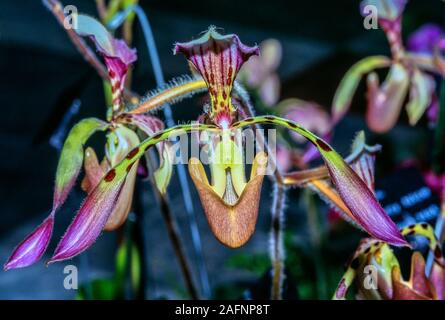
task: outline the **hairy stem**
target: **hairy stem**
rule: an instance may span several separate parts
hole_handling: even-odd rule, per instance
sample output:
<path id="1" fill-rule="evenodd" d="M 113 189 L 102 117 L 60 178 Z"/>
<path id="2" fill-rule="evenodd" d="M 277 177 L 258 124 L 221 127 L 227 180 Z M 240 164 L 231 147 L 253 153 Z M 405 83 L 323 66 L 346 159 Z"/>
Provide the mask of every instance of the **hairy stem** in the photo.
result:
<path id="1" fill-rule="evenodd" d="M 264 136 L 261 131 L 257 137 L 260 143 L 265 146 L 268 154 L 268 161 L 272 162 L 272 167 L 276 168 L 273 180 L 274 185 L 273 202 L 271 210 L 271 219 L 270 246 L 271 250 L 270 254 L 273 272 L 272 279 L 271 298 L 274 300 L 282 299 L 282 287 L 284 279 L 284 263 L 285 255 L 283 243 L 283 227 L 285 220 L 284 206 L 286 199 L 285 186 L 283 182 L 283 178 L 279 170 L 276 166 L 276 161 L 275 154 L 271 152 L 269 146 L 265 140 Z M 247 117 L 255 117 L 255 110 L 246 91 L 244 89 L 239 83 L 235 83 L 235 91 L 241 99 L 243 110 Z M 252 127 L 256 130 L 257 125 L 253 124 Z"/>

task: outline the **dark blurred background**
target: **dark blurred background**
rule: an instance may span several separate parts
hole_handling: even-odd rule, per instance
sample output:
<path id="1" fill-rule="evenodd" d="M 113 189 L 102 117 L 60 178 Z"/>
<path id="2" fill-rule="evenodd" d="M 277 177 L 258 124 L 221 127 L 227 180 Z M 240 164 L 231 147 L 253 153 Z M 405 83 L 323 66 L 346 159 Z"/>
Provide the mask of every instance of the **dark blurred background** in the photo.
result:
<path id="1" fill-rule="evenodd" d="M 22 1 L 0 1 L 0 99 L 1 103 L 0 148 L 0 199 L 1 206 L 0 229 L 0 263 L 6 261 L 14 246 L 47 215 L 51 205 L 54 176 L 59 153 L 48 142 L 74 99 L 81 99 L 80 112 L 71 120 L 70 125 L 87 116 L 104 117 L 105 105 L 101 80 L 75 49 L 64 31 L 39 0 Z M 171 54 L 174 41 L 187 41 L 211 25 L 216 25 L 228 33 L 237 33 L 246 44 L 258 43 L 267 38 L 279 39 L 283 46 L 283 60 L 279 72 L 283 85 L 281 98 L 294 97 L 315 101 L 328 109 L 339 81 L 348 68 L 361 57 L 378 53 L 388 54 L 386 38 L 381 30 L 364 30 L 357 0 L 327 1 L 284 1 L 280 0 L 234 1 L 185 1 L 145 0 L 140 2 L 150 19 L 166 79 L 188 73 L 187 64 L 182 57 Z M 238 267 L 243 255 L 254 257 L 244 265 L 267 262 L 271 183 L 265 182 L 257 231 L 246 246 L 236 251 L 225 248 L 211 234 L 195 192 L 192 187 L 211 288 L 215 297 L 240 297 L 250 288 L 257 288 L 264 271 Z M 0 272 L 0 299 L 72 299 L 76 293 L 63 288 L 63 267 L 67 264 L 79 265 L 80 281 L 109 276 L 113 272 L 115 235 L 107 232 L 85 254 L 83 262 L 77 258 L 71 262 L 54 264 L 46 268 L 42 262 L 25 269 Z M 184 298 L 184 284 L 151 190 L 144 190 L 142 202 L 146 211 L 147 263 L 147 298 Z M 351 112 L 335 131 L 334 145 L 342 155 L 347 154 L 354 132 L 366 127 L 362 116 L 365 108 L 363 87 L 358 90 Z M 438 0 L 413 0 L 408 3 L 404 20 L 404 36 L 425 22 L 442 23 L 443 2 Z M 139 23 L 135 22 L 134 38 L 139 57 L 134 67 L 133 89 L 141 95 L 156 86 Z M 299 191 L 290 191 L 286 224 L 291 241 L 304 245 L 307 237 L 306 219 L 296 199 Z M 196 268 L 192 252 L 190 232 L 175 174 L 169 192 L 175 215 L 196 277 Z M 84 195 L 78 187 L 57 215 L 55 233 L 48 254 L 54 249 L 54 244 L 70 221 Z M 425 130 L 408 128 L 404 115 L 400 124 L 391 134 L 407 145 L 407 154 L 423 153 L 422 149 L 410 148 L 413 139 L 424 135 Z M 176 121 L 194 120 L 200 114 L 199 99 L 193 99 L 173 107 Z M 338 281 L 342 266 L 357 243 L 354 239 L 340 244 L 335 255 L 326 257 L 341 268 L 333 273 L 331 281 Z M 73 4 L 82 12 L 97 16 L 94 1 L 70 1 L 64 5 Z M 296 272 L 301 278 L 291 280 L 299 283 L 312 280 L 314 275 Z M 304 267 L 303 249 L 294 262 Z M 392 167 L 392 162 L 382 165 L 384 172 Z M 289 258 L 294 259 L 295 252 L 289 252 Z M 238 262 L 230 264 L 235 255 Z M 385 148 L 381 157 L 385 159 Z"/>

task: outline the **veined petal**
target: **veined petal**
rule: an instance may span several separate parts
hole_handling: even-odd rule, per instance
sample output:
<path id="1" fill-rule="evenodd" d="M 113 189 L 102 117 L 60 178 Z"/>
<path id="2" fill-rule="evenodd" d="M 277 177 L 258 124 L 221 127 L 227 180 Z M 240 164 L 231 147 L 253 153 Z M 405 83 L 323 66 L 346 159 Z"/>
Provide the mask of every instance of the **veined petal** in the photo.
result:
<path id="1" fill-rule="evenodd" d="M 98 130 L 103 131 L 109 127 L 107 123 L 101 120 L 94 118 L 89 118 L 81 121 L 74 126 L 69 133 L 62 150 L 59 161 L 56 173 L 56 178 L 53 205 L 53 210 L 56 210 L 66 199 L 70 191 L 74 185 L 80 171 L 84 158 L 84 152 L 83 147 L 92 134 Z"/>
<path id="2" fill-rule="evenodd" d="M 251 47 L 244 45 L 235 34 L 222 35 L 217 32 L 215 27 L 210 27 L 208 31 L 198 39 L 185 43 L 176 43 L 174 50 L 175 54 L 179 52 L 183 53 L 201 75 L 207 84 L 211 100 L 211 108 L 210 115 L 215 123 L 224 127 L 230 125 L 233 119 L 235 110 L 231 100 L 231 93 L 234 80 L 243 63 L 251 56 L 260 54 L 257 46 Z"/>
<path id="3" fill-rule="evenodd" d="M 158 189 L 163 195 L 166 191 L 168 186 L 173 172 L 173 166 L 172 164 L 173 158 L 170 142 L 161 142 L 156 145 L 159 156 L 159 167 L 155 170 L 154 175 L 155 182 Z M 151 136 L 164 129 L 164 123 L 158 118 L 152 115 L 138 114 L 125 114 L 123 120 L 127 123 L 135 125 L 149 136 Z"/>
<path id="4" fill-rule="evenodd" d="M 128 153 L 121 162 L 107 172 L 93 191 L 88 194 L 77 214 L 67 231 L 60 241 L 50 262 L 60 261 L 72 258 L 93 244 L 101 232 L 113 210 L 127 176 L 135 164 L 145 153 L 147 149 L 173 135 L 181 134 L 195 130 L 201 130 L 216 131 L 217 127 L 208 125 L 180 125 L 166 130 L 146 139 Z"/>
<path id="5" fill-rule="evenodd" d="M 436 294 L 436 298 L 439 300 L 444 300 L 445 298 L 445 267 L 442 266 L 436 263 L 434 263 L 432 269 L 430 277 L 431 282 L 434 287 Z"/>
<path id="6" fill-rule="evenodd" d="M 431 103 L 432 97 L 435 90 L 435 82 L 433 78 L 417 69 L 414 69 L 411 82 L 410 94 L 410 98 L 406 106 L 406 110 L 408 114 L 409 121 L 411 125 L 415 125 L 422 116 L 428 107 Z"/>
<path id="7" fill-rule="evenodd" d="M 124 40 L 114 39 L 102 24 L 95 19 L 86 15 L 80 14 L 77 19 L 77 27 L 75 30 L 79 35 L 91 37 L 95 44 L 99 52 L 103 55 L 108 72 L 112 90 L 113 110 L 116 111 L 121 107 L 121 100 L 126 76 L 129 66 L 137 60 L 136 50 L 128 47 Z"/>
<path id="8" fill-rule="evenodd" d="M 4 266 L 5 271 L 16 268 L 22 268 L 30 265 L 40 260 L 46 249 L 50 240 L 52 233 L 54 222 L 54 215 L 50 214 L 45 220 L 16 247 Z"/>
<path id="9" fill-rule="evenodd" d="M 99 162 L 96 154 L 93 148 L 89 147 L 85 149 L 84 156 L 84 164 L 85 176 L 81 184 L 81 189 L 88 193 L 93 190 L 96 185 L 98 184 L 109 168 L 108 163 L 106 159 L 100 163 Z"/>
<path id="10" fill-rule="evenodd" d="M 69 259 L 79 254 L 92 245 L 103 229 L 114 208 L 125 181 L 126 176 L 116 175 L 115 169 L 111 169 L 91 193 L 87 197 L 83 203 L 76 216 L 57 246 L 53 256 L 48 263 Z"/>
<path id="11" fill-rule="evenodd" d="M 259 199 L 261 191 L 261 187 L 267 164 L 267 155 L 263 152 L 256 154 L 252 167 L 250 179 L 236 203 L 232 205 L 227 204 L 213 189 L 209 183 L 204 168 L 199 160 L 195 158 L 189 159 L 189 172 L 196 187 L 208 221 L 211 228 L 214 234 L 221 243 L 232 248 L 236 248 L 241 246 L 247 242 L 254 232 L 257 219 L 259 204 Z"/>
<path id="12" fill-rule="evenodd" d="M 375 132 L 383 133 L 391 129 L 395 124 L 398 118 L 404 101 L 406 96 L 410 81 L 408 71 L 400 64 L 397 63 L 392 65 L 388 75 L 381 87 L 379 89 L 377 74 L 373 73 L 369 74 L 367 79 L 368 89 L 368 95 L 367 124 Z"/>
<path id="13" fill-rule="evenodd" d="M 44 253 L 50 241 L 54 224 L 54 217 L 57 210 L 64 202 L 75 183 L 81 168 L 83 160 L 83 146 L 90 136 L 98 130 L 106 130 L 107 124 L 99 119 L 89 118 L 81 121 L 72 128 L 64 144 L 57 168 L 55 187 L 53 198 L 53 207 L 48 217 L 17 246 L 4 266 L 5 270 L 24 267 L 28 266 L 38 261 Z"/>
<path id="14" fill-rule="evenodd" d="M 350 210 L 356 222 L 371 235 L 376 238 L 396 246 L 407 245 L 406 241 L 402 236 L 394 223 L 385 212 L 376 199 L 373 193 L 351 167 L 347 165 L 341 157 L 337 154 L 332 153 L 325 156 L 328 169 L 332 180 L 340 196 Z"/>
<path id="15" fill-rule="evenodd" d="M 355 92 L 362 77 L 373 70 L 379 68 L 387 67 L 391 65 L 391 59 L 384 56 L 371 56 L 361 60 L 352 66 L 347 72 L 341 81 L 339 86 L 336 91 L 333 101 L 332 108 L 332 114 L 333 122 L 336 123 L 343 118 L 349 109 Z"/>

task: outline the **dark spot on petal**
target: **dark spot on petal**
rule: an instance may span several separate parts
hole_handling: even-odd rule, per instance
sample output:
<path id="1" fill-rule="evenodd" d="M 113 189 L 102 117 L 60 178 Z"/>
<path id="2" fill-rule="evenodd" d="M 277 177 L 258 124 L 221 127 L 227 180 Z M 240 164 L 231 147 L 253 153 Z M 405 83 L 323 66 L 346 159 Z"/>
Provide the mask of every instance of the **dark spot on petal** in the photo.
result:
<path id="1" fill-rule="evenodd" d="M 410 229 L 412 229 L 410 230 L 415 229 L 416 225 L 414 224 L 412 225 L 411 225 L 407 228 Z"/>
<path id="2" fill-rule="evenodd" d="M 104 179 L 106 182 L 110 182 L 115 178 L 116 174 L 114 167 L 113 169 L 112 169 L 105 175 Z"/>
<path id="3" fill-rule="evenodd" d="M 436 259 L 440 259 L 442 256 L 442 252 L 439 246 L 440 245 L 436 245 L 436 246 L 434 250 L 434 255 Z"/>
<path id="4" fill-rule="evenodd" d="M 152 139 L 157 140 L 155 139 L 159 139 L 162 135 L 162 133 L 159 133 L 157 134 L 153 136 L 152 135 Z"/>
<path id="5" fill-rule="evenodd" d="M 294 123 L 289 121 L 287 123 L 290 127 L 295 129 L 295 128 L 299 127 Z"/>
<path id="6" fill-rule="evenodd" d="M 415 234 L 415 230 L 411 230 L 406 234 L 409 236 Z"/>
<path id="7" fill-rule="evenodd" d="M 350 266 L 351 266 L 352 269 L 356 270 L 359 266 L 359 261 L 358 257 L 357 257 L 353 259 Z"/>
<path id="8" fill-rule="evenodd" d="M 368 247 L 364 252 L 366 254 L 368 254 L 370 252 L 371 248 L 372 247 Z"/>
<path id="9" fill-rule="evenodd" d="M 255 120 L 252 118 L 249 118 L 242 120 L 247 123 L 253 122 Z"/>
<path id="10" fill-rule="evenodd" d="M 323 140 L 319 139 L 318 140 L 317 138 L 316 143 L 322 150 L 326 151 L 330 151 L 332 150 L 331 147 L 326 144 Z"/>
<path id="11" fill-rule="evenodd" d="M 271 116 L 265 116 L 264 119 L 269 120 L 275 120 L 275 118 Z"/>
<path id="12" fill-rule="evenodd" d="M 428 230 L 428 224 L 427 223 L 423 223 L 422 222 L 421 227 L 426 230 L 427 228 Z"/>
<path id="13" fill-rule="evenodd" d="M 139 148 L 137 147 L 135 148 L 128 153 L 126 157 L 127 159 L 131 159 L 139 152 Z"/>

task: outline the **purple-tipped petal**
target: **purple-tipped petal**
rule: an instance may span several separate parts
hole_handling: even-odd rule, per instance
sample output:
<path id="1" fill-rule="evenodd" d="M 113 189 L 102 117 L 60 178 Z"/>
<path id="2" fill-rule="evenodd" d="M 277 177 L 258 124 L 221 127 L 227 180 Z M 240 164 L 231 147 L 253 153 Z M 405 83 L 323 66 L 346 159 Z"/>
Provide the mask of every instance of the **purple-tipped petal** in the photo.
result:
<path id="1" fill-rule="evenodd" d="M 353 217 L 360 226 L 372 236 L 378 239 L 386 242 L 392 245 L 399 246 L 409 245 L 396 226 L 378 202 L 372 192 L 354 170 L 343 161 L 326 161 L 327 166 L 332 180 L 340 196 L 351 212 Z"/>
<path id="2" fill-rule="evenodd" d="M 114 208 L 125 181 L 125 176 L 116 175 L 114 167 L 106 174 L 99 184 L 86 198 L 73 221 L 60 241 L 51 260 L 48 263 L 69 259 L 79 254 L 92 245 L 95 241 L 102 231 L 106 223 Z"/>
<path id="3" fill-rule="evenodd" d="M 408 37 L 407 46 L 408 50 L 412 52 L 421 53 L 433 53 L 435 47 L 444 36 L 441 26 L 431 23 L 429 23 L 422 26 L 414 32 Z"/>
<path id="4" fill-rule="evenodd" d="M 112 89 L 113 110 L 117 110 L 120 109 L 123 90 L 124 85 L 129 66 L 137 60 L 136 50 L 129 48 L 125 41 L 113 38 L 102 24 L 94 18 L 81 14 L 78 15 L 77 28 L 74 30 L 80 35 L 90 37 L 94 42 L 99 52 L 103 55 L 108 72 Z"/>
<path id="5" fill-rule="evenodd" d="M 41 258 L 47 247 L 50 240 L 53 228 L 54 222 L 54 213 L 52 212 L 45 220 L 16 247 L 4 266 L 4 270 L 6 271 L 10 269 L 26 267 L 36 262 Z"/>

